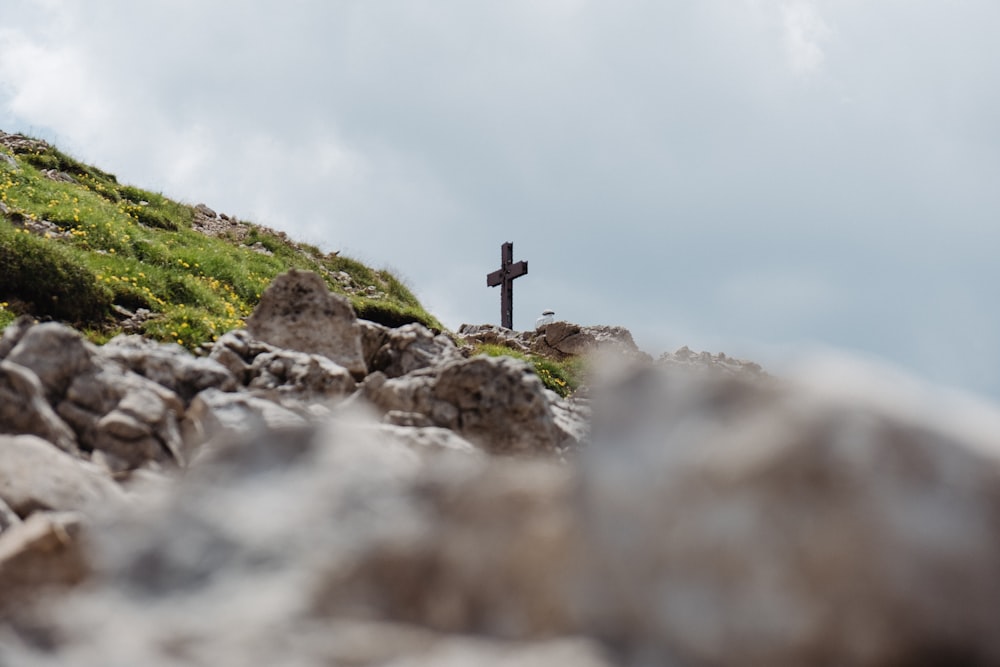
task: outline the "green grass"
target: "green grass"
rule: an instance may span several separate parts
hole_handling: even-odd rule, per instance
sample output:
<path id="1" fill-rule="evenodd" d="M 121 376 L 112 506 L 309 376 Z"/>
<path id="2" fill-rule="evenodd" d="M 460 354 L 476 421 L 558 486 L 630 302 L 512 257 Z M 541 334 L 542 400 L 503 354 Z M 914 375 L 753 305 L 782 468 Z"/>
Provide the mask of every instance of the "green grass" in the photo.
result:
<path id="1" fill-rule="evenodd" d="M 581 358 L 574 358 L 563 361 L 557 361 L 538 355 L 523 352 L 498 344 L 480 343 L 475 346 L 475 353 L 493 357 L 500 356 L 508 356 L 525 361 L 532 365 L 536 373 L 546 387 L 554 391 L 562 397 L 567 397 L 577 390 L 583 382 L 586 372 L 585 360 Z"/>
<path id="2" fill-rule="evenodd" d="M 15 155 L 19 170 L 0 162 L 0 198 L 17 218 L 50 221 L 70 235 L 68 239 L 44 238 L 27 232 L 0 215 L 0 327 L 22 313 L 65 321 L 86 330 L 91 338 L 101 341 L 119 332 L 111 310 L 112 303 L 130 309 L 147 308 L 157 315 L 145 324 L 143 334 L 158 340 L 171 341 L 193 348 L 243 324 L 272 278 L 291 268 L 313 270 L 325 277 L 331 290 L 348 295 L 359 316 L 392 326 L 415 321 L 440 330 L 442 325 L 424 309 L 406 286 L 388 271 L 376 271 L 351 258 L 323 254 L 317 247 L 298 243 L 267 228 L 250 225 L 246 239 L 209 237 L 192 229 L 193 208 L 153 192 L 119 183 L 114 175 L 84 164 L 51 147 Z M 374 286 L 385 298 L 349 294 L 332 275 L 344 270 L 358 287 Z M 71 184 L 47 178 L 41 170 L 55 169 L 77 180 Z M 260 242 L 272 255 L 257 253 L 245 246 Z"/>

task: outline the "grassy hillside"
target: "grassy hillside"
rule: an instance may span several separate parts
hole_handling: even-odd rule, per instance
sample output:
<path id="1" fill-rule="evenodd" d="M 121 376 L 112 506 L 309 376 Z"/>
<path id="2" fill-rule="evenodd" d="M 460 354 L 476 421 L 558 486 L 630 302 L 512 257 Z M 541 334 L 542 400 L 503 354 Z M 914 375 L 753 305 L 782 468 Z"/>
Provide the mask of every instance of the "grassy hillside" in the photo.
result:
<path id="1" fill-rule="evenodd" d="M 348 297 L 361 317 L 393 326 L 416 321 L 434 328 L 442 328 L 400 280 L 386 270 L 375 270 L 347 257 L 324 253 L 312 246 L 295 242 L 276 230 L 228 218 L 210 216 L 203 210 L 133 186 L 120 184 L 115 176 L 75 160 L 45 142 L 0 133 L 0 328 L 22 313 L 64 321 L 83 329 L 98 342 L 119 333 L 130 314 L 141 308 L 151 311 L 150 318 L 137 324 L 139 332 L 157 340 L 172 341 L 192 348 L 240 325 L 259 300 L 260 293 L 276 275 L 292 267 L 315 271 L 324 277 L 332 290 Z"/>

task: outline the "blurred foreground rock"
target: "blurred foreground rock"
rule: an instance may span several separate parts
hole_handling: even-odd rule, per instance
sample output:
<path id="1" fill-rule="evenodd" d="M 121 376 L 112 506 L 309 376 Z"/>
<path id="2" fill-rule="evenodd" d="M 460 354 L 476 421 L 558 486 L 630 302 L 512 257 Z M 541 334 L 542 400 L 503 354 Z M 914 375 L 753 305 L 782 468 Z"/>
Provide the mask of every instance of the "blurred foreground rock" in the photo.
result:
<path id="1" fill-rule="evenodd" d="M 1000 416 L 995 408 L 935 393 L 901 378 L 842 360 L 775 379 L 748 362 L 679 351 L 654 362 L 629 353 L 594 382 L 592 412 L 545 390 L 526 364 L 508 358 L 462 357 L 451 343 L 414 324 L 394 330 L 358 322 L 355 342 L 370 373 L 362 382 L 322 351 L 288 350 L 239 330 L 222 336 L 206 359 L 134 338 L 95 348 L 65 326 L 19 322 L 0 338 L 0 391 L 23 402 L 24 413 L 0 410 L 0 427 L 33 434 L 0 436 L 0 665 L 169 666 L 581 665 L 585 666 L 818 665 L 1000 665 Z"/>

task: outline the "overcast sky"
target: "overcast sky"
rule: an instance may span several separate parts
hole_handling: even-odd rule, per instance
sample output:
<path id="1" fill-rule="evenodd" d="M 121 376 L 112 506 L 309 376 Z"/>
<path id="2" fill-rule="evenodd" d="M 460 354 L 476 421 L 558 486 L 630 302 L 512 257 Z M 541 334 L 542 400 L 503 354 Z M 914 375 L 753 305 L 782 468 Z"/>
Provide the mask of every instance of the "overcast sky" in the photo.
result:
<path id="1" fill-rule="evenodd" d="M 329 0 L 0 0 L 0 130 L 30 132 L 118 175 L 121 180 L 288 231 L 292 236 L 398 272 L 445 325 L 499 321 L 499 290 L 486 287 L 486 274 L 499 266 L 501 242 L 514 241 L 514 259 L 529 261 L 529 274 L 515 281 L 514 328 L 530 328 L 544 307 L 575 323 L 626 325 L 652 354 L 684 345 L 775 363 L 806 346 L 832 346 L 882 358 L 932 380 L 1000 397 L 1000 264 L 995 259 L 1000 238 L 1000 3 L 995 0 L 505 0 L 501 2 Z"/>

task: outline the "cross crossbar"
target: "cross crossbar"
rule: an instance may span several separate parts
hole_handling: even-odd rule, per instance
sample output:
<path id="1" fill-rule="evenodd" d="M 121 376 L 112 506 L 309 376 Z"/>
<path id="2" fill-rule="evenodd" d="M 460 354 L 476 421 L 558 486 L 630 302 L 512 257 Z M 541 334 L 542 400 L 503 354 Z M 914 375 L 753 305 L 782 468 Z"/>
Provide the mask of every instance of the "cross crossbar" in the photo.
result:
<path id="1" fill-rule="evenodd" d="M 488 287 L 501 286 L 501 326 L 509 329 L 513 328 L 512 324 L 513 280 L 528 273 L 528 265 L 526 261 L 513 262 L 513 242 L 505 242 L 501 248 L 501 268 L 486 275 Z"/>

